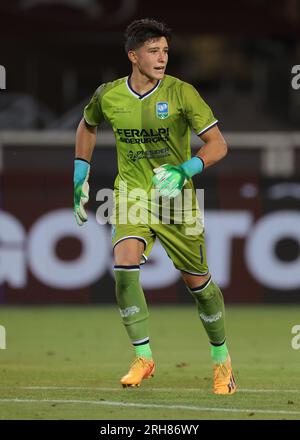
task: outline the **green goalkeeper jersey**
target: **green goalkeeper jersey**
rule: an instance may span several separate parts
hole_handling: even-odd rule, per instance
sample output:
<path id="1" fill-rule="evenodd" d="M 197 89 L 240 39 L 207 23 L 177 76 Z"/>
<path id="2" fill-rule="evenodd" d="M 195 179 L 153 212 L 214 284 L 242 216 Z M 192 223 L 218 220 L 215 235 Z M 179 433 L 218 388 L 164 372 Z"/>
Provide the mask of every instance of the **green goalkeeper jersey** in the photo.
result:
<path id="1" fill-rule="evenodd" d="M 97 126 L 105 120 L 112 126 L 116 140 L 118 164 L 118 175 L 115 181 L 115 191 L 119 189 L 120 181 L 126 182 L 128 191 L 137 188 L 143 188 L 149 195 L 152 187 L 153 169 L 165 163 L 177 165 L 191 158 L 190 140 L 191 130 L 200 135 L 217 123 L 211 110 L 193 86 L 174 77 L 166 75 L 152 89 L 143 95 L 137 93 L 130 86 L 129 76 L 107 83 L 102 84 L 97 90 L 89 103 L 84 110 L 84 119 L 90 126 Z M 185 188 L 194 188 L 190 180 Z"/>

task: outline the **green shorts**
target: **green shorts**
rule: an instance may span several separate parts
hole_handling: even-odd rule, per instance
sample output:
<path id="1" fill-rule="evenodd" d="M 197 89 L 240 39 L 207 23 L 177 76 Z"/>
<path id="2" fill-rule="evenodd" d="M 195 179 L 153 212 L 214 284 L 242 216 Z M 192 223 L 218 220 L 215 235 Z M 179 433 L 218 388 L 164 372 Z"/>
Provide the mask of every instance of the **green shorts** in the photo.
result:
<path id="1" fill-rule="evenodd" d="M 197 275 L 205 275 L 209 272 L 207 264 L 205 244 L 204 229 L 200 220 L 198 220 L 192 225 L 186 223 L 174 224 L 147 224 L 143 223 L 139 224 L 121 224 L 117 222 L 112 223 L 112 244 L 114 248 L 120 242 L 129 238 L 135 238 L 144 243 L 145 247 L 141 264 L 145 263 L 149 256 L 154 243 L 157 237 L 174 265 L 178 270 Z"/>

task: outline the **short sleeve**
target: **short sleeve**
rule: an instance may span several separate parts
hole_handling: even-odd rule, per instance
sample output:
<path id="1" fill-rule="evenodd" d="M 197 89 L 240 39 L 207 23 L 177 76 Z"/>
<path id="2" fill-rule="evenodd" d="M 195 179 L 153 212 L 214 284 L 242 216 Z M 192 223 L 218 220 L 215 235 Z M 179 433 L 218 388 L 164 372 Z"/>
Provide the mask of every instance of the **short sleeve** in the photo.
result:
<path id="1" fill-rule="evenodd" d="M 101 103 L 102 94 L 105 84 L 103 84 L 96 90 L 93 96 L 88 104 L 84 109 L 84 118 L 88 125 L 93 126 L 97 126 L 103 122 L 104 118 L 102 110 Z"/>
<path id="2" fill-rule="evenodd" d="M 210 128 L 217 124 L 218 121 L 213 114 L 212 110 L 210 108 L 197 91 L 192 85 L 187 83 L 183 83 L 183 88 L 182 90 L 184 107 L 183 112 L 187 120 L 189 125 L 194 131 L 196 135 L 201 135 Z"/>

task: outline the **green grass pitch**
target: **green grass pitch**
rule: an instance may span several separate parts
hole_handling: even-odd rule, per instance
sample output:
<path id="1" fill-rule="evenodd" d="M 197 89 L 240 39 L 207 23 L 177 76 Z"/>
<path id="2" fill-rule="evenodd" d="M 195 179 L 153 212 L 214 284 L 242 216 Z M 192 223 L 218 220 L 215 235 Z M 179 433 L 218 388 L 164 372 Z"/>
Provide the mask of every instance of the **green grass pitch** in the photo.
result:
<path id="1" fill-rule="evenodd" d="M 2 307 L 0 311 L 0 324 L 6 328 L 6 349 L 0 349 L 0 419 L 32 419 L 163 420 L 238 419 L 300 419 L 300 376 L 299 371 L 300 351 L 292 348 L 292 327 L 300 322 L 300 306 L 227 306 L 227 337 L 239 390 L 233 396 L 215 396 L 212 392 L 212 368 L 206 336 L 195 307 L 189 306 L 150 306 L 151 343 L 156 364 L 156 377 L 144 381 L 139 389 L 122 389 L 119 383 L 120 377 L 126 373 L 133 356 L 133 352 L 122 324 L 116 306 L 32 307 Z"/>

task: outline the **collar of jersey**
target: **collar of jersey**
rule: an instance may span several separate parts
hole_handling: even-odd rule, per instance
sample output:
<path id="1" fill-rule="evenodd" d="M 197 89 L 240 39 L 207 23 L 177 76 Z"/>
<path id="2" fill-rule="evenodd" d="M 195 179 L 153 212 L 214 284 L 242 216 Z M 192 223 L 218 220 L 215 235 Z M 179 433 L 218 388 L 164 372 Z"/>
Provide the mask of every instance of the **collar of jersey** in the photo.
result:
<path id="1" fill-rule="evenodd" d="M 129 91 L 136 97 L 141 100 L 142 100 L 152 94 L 159 86 L 161 82 L 161 80 L 158 80 L 157 84 L 151 89 L 149 91 L 142 95 L 138 93 L 131 87 L 130 82 L 130 76 L 128 76 L 128 78 L 126 80 L 126 84 Z"/>

